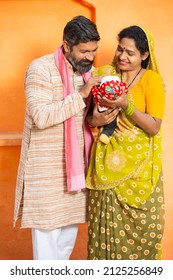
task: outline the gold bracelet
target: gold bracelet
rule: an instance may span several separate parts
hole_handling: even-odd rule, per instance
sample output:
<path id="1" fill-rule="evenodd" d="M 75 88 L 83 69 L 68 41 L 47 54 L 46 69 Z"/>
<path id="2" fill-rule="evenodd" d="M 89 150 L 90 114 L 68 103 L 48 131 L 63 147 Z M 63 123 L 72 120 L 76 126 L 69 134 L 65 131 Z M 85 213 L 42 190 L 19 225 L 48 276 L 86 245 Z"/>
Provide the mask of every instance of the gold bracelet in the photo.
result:
<path id="1" fill-rule="evenodd" d="M 131 116 L 132 116 L 135 110 L 135 106 L 130 102 L 129 102 L 127 107 L 124 111 L 126 115 L 130 117 Z"/>

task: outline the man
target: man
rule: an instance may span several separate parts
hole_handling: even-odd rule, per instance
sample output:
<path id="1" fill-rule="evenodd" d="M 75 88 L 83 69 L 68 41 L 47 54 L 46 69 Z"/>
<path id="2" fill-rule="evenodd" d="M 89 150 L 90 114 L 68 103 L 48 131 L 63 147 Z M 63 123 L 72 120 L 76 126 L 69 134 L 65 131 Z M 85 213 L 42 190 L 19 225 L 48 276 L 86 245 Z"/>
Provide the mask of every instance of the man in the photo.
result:
<path id="1" fill-rule="evenodd" d="M 86 221 L 86 206 L 87 195 L 84 189 L 85 185 L 84 169 L 87 165 L 87 158 L 90 148 L 91 138 L 84 122 L 84 117 L 86 114 L 87 102 L 92 86 L 99 84 L 99 77 L 91 77 L 90 69 L 91 70 L 98 46 L 98 42 L 100 38 L 95 24 L 83 16 L 77 16 L 67 23 L 64 29 L 62 46 L 57 49 L 54 54 L 46 55 L 33 61 L 27 71 L 25 81 L 26 107 L 26 113 L 20 161 L 17 179 L 16 195 L 14 217 L 14 226 L 18 219 L 21 219 L 21 228 L 32 228 L 33 258 L 39 260 L 64 260 L 69 258 L 74 247 L 77 234 L 78 224 Z"/>

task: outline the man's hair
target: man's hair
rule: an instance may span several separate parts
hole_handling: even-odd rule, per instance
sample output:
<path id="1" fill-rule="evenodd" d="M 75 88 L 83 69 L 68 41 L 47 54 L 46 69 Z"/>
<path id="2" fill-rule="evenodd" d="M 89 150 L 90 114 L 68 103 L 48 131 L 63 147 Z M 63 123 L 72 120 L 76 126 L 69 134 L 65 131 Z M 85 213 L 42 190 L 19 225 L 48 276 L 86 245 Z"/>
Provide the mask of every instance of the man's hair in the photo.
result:
<path id="1" fill-rule="evenodd" d="M 71 48 L 74 46 L 79 44 L 80 43 L 86 43 L 90 41 L 98 41 L 100 40 L 100 36 L 97 30 L 97 28 L 95 24 L 89 19 L 83 16 L 77 16 L 67 23 L 64 29 L 63 36 L 63 40 L 66 40 L 70 47 Z"/>

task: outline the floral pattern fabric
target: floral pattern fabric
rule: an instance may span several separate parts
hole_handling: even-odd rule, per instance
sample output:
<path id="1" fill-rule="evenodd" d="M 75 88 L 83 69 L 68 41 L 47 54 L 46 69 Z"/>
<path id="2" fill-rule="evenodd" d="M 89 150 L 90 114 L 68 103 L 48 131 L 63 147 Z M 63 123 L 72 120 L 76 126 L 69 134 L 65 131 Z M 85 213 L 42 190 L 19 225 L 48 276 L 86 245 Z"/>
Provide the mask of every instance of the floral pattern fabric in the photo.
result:
<path id="1" fill-rule="evenodd" d="M 142 202 L 149 197 L 158 180 L 161 169 L 161 131 L 154 137 L 150 137 L 139 128 L 127 120 L 123 112 L 122 111 L 117 119 L 117 126 L 113 135 L 112 136 L 108 145 L 103 144 L 100 142 L 95 141 L 92 148 L 90 164 L 86 180 L 86 184 L 89 189 L 99 190 L 115 188 L 115 193 L 131 206 L 138 208 Z"/>
<path id="2" fill-rule="evenodd" d="M 117 196 L 115 190 L 111 189 L 99 191 L 90 190 L 89 197 L 89 227 L 88 231 L 89 235 L 88 252 L 88 259 L 91 260 L 150 260 L 148 259 L 156 260 L 161 258 L 161 240 L 163 235 L 164 223 L 164 209 L 163 186 L 163 178 L 160 177 L 155 188 L 150 197 L 150 199 L 144 201 L 141 208 L 137 209 L 130 206 L 123 200 Z"/>
<path id="3" fill-rule="evenodd" d="M 123 112 L 120 112 L 117 121 L 117 125 L 108 145 L 105 145 L 96 139 L 92 148 L 90 164 L 86 180 L 87 187 L 90 189 L 89 200 L 89 226 L 88 231 L 89 235 L 88 246 L 88 259 L 95 259 L 102 260 L 107 259 L 112 260 L 125 259 L 123 260 L 133 259 L 160 259 L 161 255 L 161 241 L 163 236 L 164 224 L 164 205 L 163 184 L 161 158 L 161 131 L 155 136 L 149 136 L 137 127 L 126 118 Z"/>

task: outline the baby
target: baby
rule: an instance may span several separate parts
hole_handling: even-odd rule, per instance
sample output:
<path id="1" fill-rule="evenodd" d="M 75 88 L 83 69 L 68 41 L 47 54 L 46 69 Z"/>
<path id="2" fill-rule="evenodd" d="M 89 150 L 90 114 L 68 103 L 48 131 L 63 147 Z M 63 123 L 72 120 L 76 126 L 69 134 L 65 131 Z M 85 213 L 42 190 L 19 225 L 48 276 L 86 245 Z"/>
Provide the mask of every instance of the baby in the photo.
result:
<path id="1" fill-rule="evenodd" d="M 102 80 L 100 86 L 94 86 L 91 91 L 98 105 L 98 111 L 101 112 L 102 112 L 108 109 L 108 107 L 106 106 L 101 105 L 99 101 L 99 96 L 103 96 L 110 100 L 114 100 L 121 96 L 123 88 L 124 88 L 126 94 L 128 91 L 128 89 L 126 83 L 122 82 L 118 76 L 106 76 L 102 78 Z M 109 143 L 110 139 L 110 137 L 113 133 L 115 129 L 116 123 L 116 117 L 112 122 L 104 126 L 102 131 L 99 137 L 99 139 L 102 143 L 107 144 Z"/>

